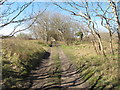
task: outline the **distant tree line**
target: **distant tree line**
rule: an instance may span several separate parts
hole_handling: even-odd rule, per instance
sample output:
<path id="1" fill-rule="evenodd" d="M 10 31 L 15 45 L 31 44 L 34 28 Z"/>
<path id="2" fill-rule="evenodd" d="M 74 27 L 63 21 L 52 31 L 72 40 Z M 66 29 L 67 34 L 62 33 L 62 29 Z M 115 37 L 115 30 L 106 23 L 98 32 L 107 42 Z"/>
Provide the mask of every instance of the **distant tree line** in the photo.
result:
<path id="1" fill-rule="evenodd" d="M 44 14 L 40 15 L 38 19 L 35 22 L 30 29 L 31 32 L 33 36 L 37 39 L 41 39 L 44 40 L 47 44 L 50 40 L 51 42 L 51 39 L 55 39 L 57 41 L 64 41 L 68 44 L 72 43 L 75 39 L 75 36 L 77 36 L 76 33 L 81 32 L 82 34 L 80 35 L 79 33 L 80 38 L 81 36 L 81 41 L 83 36 L 82 30 L 84 28 L 83 32 L 84 30 L 84 32 L 88 30 L 86 29 L 85 31 L 85 26 L 71 18 L 70 17 L 70 16 L 59 14 L 61 13 L 52 13 L 52 14 L 49 12 L 45 12 Z"/>

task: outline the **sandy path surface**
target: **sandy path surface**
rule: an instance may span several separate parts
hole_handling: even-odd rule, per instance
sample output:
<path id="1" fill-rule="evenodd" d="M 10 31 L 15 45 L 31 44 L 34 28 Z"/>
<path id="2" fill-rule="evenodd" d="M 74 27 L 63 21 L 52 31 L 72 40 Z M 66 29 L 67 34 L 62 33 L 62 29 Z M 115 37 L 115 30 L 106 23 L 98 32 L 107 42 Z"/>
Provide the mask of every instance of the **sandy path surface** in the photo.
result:
<path id="1" fill-rule="evenodd" d="M 89 87 L 88 83 L 82 81 L 80 74 L 80 70 L 77 70 L 74 64 L 73 65 L 61 49 L 59 47 L 59 54 L 61 62 L 61 68 L 62 72 L 61 81 L 61 86 L 65 88 L 75 88 L 73 89 L 78 88 L 80 89 L 81 88 L 87 89 L 88 85 Z"/>
<path id="2" fill-rule="evenodd" d="M 75 65 L 71 63 L 71 62 L 68 58 L 64 53 L 62 49 L 59 47 L 55 48 L 53 47 L 49 49 L 47 55 L 42 61 L 39 67 L 38 66 L 36 70 L 31 71 L 31 74 L 29 78 L 30 78 L 30 89 L 38 89 L 38 88 L 43 90 L 47 90 L 49 89 L 53 90 L 54 87 L 54 90 L 59 89 L 67 90 L 65 89 L 70 88 L 73 90 L 84 88 L 84 90 L 86 89 L 88 90 L 87 87 L 89 86 L 87 82 L 86 84 L 86 81 L 83 81 L 81 75 L 80 77 L 80 73 L 81 71 L 76 69 Z M 52 54 L 56 54 L 57 53 L 58 55 L 58 59 L 60 62 L 60 71 L 58 72 L 53 72 L 59 67 L 55 67 L 55 61 L 52 56 L 55 56 Z M 59 82 L 56 83 L 55 80 L 57 80 L 58 78 L 59 77 Z"/>
<path id="3" fill-rule="evenodd" d="M 42 89 L 48 82 L 47 78 L 48 79 L 49 78 L 49 74 L 51 70 L 51 67 L 53 64 L 51 57 L 52 59 L 52 48 L 49 49 L 47 54 L 48 54 L 42 61 L 40 66 L 38 67 L 37 68 L 37 69 L 32 71 L 31 74 L 30 78 L 31 80 L 31 86 L 29 87 L 34 88 L 41 88 Z"/>

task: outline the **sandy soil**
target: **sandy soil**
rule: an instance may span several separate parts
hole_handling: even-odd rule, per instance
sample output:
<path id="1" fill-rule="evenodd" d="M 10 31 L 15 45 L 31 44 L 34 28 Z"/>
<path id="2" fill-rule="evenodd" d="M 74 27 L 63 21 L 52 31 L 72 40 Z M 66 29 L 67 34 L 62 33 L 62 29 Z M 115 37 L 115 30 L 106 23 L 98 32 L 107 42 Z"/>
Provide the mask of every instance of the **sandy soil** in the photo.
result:
<path id="1" fill-rule="evenodd" d="M 31 74 L 29 78 L 30 80 L 30 89 L 35 89 L 37 88 L 45 90 L 49 89 L 56 90 L 55 88 L 59 89 L 63 89 L 67 90 L 65 89 L 70 88 L 73 90 L 84 88 L 84 90 L 88 88 L 89 86 L 89 84 L 81 79 L 80 72 L 80 70 L 77 70 L 74 64 L 72 64 L 68 58 L 64 53 L 62 49 L 60 47 L 56 48 L 58 52 L 54 52 L 54 53 L 58 53 L 60 62 L 61 62 L 61 71 L 59 73 L 61 77 L 60 76 L 60 80 L 59 84 L 60 82 L 59 86 L 57 83 L 51 83 L 55 81 L 52 78 L 51 80 L 51 75 L 53 70 L 54 64 L 55 66 L 53 59 L 52 60 L 53 50 L 51 50 L 55 47 L 50 47 L 50 49 L 49 49 L 47 54 L 43 60 L 39 67 L 36 68 L 36 70 L 31 71 Z"/>

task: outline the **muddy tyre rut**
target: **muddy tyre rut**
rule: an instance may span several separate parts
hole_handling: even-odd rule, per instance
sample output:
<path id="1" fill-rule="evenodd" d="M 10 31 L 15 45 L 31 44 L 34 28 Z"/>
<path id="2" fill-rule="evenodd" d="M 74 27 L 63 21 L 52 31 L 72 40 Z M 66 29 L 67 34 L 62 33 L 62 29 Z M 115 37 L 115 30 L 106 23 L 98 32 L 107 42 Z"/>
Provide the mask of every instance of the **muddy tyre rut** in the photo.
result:
<path id="1" fill-rule="evenodd" d="M 82 88 L 87 89 L 89 87 L 88 83 L 82 83 L 82 78 L 81 80 L 80 74 L 77 70 L 74 64 L 72 64 L 68 58 L 64 53 L 62 49 L 59 47 L 50 47 L 48 51 L 48 55 L 46 59 L 46 56 L 42 61 L 42 62 L 39 67 L 36 68 L 36 70 L 31 71 L 30 78 L 29 76 L 30 82 L 29 90 L 30 89 L 39 89 L 37 88 L 44 90 L 53 89 L 51 90 L 55 89 L 53 90 L 60 89 L 64 89 L 66 90 L 68 88 L 72 88 L 70 89 L 75 88 L 73 89 L 78 88 Z"/>

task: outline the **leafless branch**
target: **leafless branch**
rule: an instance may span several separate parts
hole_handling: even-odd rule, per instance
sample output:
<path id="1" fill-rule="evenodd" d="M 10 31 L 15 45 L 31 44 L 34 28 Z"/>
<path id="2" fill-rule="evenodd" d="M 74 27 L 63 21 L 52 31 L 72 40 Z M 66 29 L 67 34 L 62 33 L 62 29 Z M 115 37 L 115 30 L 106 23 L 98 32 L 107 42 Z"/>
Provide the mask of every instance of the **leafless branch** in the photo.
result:
<path id="1" fill-rule="evenodd" d="M 42 12 L 35 16 L 30 18 L 20 20 L 11 22 L 12 23 L 20 23 L 14 27 L 14 30 L 7 36 L 14 36 L 16 33 L 27 30 L 28 29 L 31 27 L 33 26 L 31 25 L 35 25 L 34 24 L 37 20 L 40 15 L 41 15 L 46 11 L 47 7 L 42 11 Z M 20 30 L 16 31 L 17 27 L 19 27 L 23 21 L 25 22 L 26 21 L 30 20 L 28 21 L 33 20 L 31 24 L 29 25 L 27 25 L 29 26 L 25 28 Z"/>
<path id="2" fill-rule="evenodd" d="M 2 5 L 8 0 L 1 0 L 0 3 L 0 5 Z"/>
<path id="3" fill-rule="evenodd" d="M 14 19 L 16 19 L 27 7 L 33 2 L 29 2 L 29 3 L 22 6 L 19 13 L 15 16 L 8 22 L 0 26 L 0 28 L 1 28 L 11 23 L 11 21 L 12 23 Z"/>

